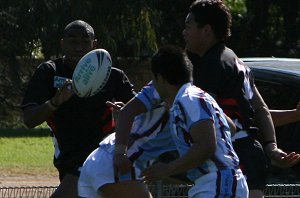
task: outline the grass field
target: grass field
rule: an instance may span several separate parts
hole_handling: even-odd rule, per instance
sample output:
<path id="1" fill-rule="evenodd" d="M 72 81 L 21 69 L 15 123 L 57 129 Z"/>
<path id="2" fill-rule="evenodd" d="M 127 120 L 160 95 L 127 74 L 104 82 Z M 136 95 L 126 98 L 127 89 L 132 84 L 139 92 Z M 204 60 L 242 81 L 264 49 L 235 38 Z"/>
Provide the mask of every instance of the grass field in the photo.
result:
<path id="1" fill-rule="evenodd" d="M 29 175 L 42 174 L 47 175 L 57 173 L 52 163 L 53 156 L 54 150 L 52 140 L 52 138 L 50 137 L 48 129 L 30 129 L 32 130 L 24 129 L 0 129 L 0 174 L 25 174 Z"/>
<path id="2" fill-rule="evenodd" d="M 27 176 L 20 178 L 25 181 L 18 180 L 17 186 L 23 186 L 24 182 L 30 186 L 39 186 L 42 184 L 45 186 L 56 186 L 58 183 L 56 169 L 52 166 L 53 153 L 53 149 L 52 139 L 49 135 L 48 129 L 33 129 L 29 130 L 25 129 L 0 129 L 0 175 L 20 175 Z M 266 191 L 266 195 L 277 195 L 275 196 L 264 196 L 267 197 L 300 197 L 300 186 L 297 184 L 291 185 L 275 187 L 268 187 Z M 46 188 L 40 188 L 34 189 L 30 187 L 19 189 L 19 193 L 22 193 L 23 197 L 26 190 L 32 193 L 43 193 L 41 192 L 49 193 L 44 197 L 48 197 L 54 189 Z M 48 175 L 55 176 L 54 181 L 52 185 L 41 183 L 49 180 L 49 177 L 44 177 L 41 179 L 33 183 L 25 178 L 29 175 L 41 175 L 46 176 Z M 164 193 L 175 193 L 177 192 L 181 195 L 185 195 L 187 190 L 186 187 L 181 185 L 180 187 L 169 186 L 170 190 Z M 0 190 L 0 195 L 6 192 L 11 194 L 13 189 L 4 189 Z M 179 196 L 183 198 L 188 196 Z M 1 187 L 1 179 L 0 181 L 0 189 Z M 168 185 L 164 188 L 168 189 Z M 153 189 L 157 191 L 157 188 Z"/>

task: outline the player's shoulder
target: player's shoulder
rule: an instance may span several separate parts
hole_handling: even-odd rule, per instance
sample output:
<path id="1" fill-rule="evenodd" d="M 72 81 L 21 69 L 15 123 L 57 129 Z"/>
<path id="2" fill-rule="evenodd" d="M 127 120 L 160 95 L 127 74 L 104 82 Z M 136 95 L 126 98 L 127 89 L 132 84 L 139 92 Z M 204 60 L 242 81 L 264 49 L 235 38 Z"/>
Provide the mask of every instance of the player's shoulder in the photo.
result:
<path id="1" fill-rule="evenodd" d="M 201 101 L 206 101 L 212 103 L 214 100 L 212 96 L 200 88 L 196 86 L 191 84 L 191 85 L 186 87 L 179 96 L 178 98 L 177 96 L 177 101 L 181 103 L 182 105 L 187 106 L 192 106 L 192 104 L 196 104 L 200 102 Z"/>
<path id="2" fill-rule="evenodd" d="M 238 57 L 233 50 L 227 47 L 226 46 L 223 52 L 220 57 L 220 61 L 223 66 L 226 67 L 235 67 L 236 65 L 236 60 L 240 59 Z"/>
<path id="3" fill-rule="evenodd" d="M 119 75 L 117 74 L 122 75 L 125 73 L 124 70 L 120 69 L 116 67 L 112 67 L 111 70 L 111 74 L 116 74 Z"/>
<path id="4" fill-rule="evenodd" d="M 58 59 L 48 60 L 41 63 L 37 66 L 37 69 L 44 70 L 51 70 L 56 71 L 57 69 L 58 68 L 63 66 L 63 62 L 62 58 L 56 58 Z"/>
<path id="5" fill-rule="evenodd" d="M 185 89 L 183 90 L 182 91 L 182 96 L 183 96 L 187 98 L 199 97 L 200 96 L 205 94 L 205 93 L 200 87 L 196 86 L 191 83 L 186 84 L 183 88 Z"/>
<path id="6" fill-rule="evenodd" d="M 188 84 L 184 84 L 179 90 L 175 99 L 176 101 L 183 104 L 184 103 L 188 103 L 193 100 L 193 98 L 197 96 L 200 90 L 199 89 L 199 88 L 193 85 L 191 84 L 193 83 L 186 83 Z"/>
<path id="7" fill-rule="evenodd" d="M 225 43 L 221 42 L 212 47 L 202 58 L 202 60 L 203 64 L 207 66 L 209 68 L 214 70 L 217 69 L 227 69 L 227 67 L 233 67 L 235 63 L 235 58 L 236 60 L 237 56 L 234 51 L 226 46 Z"/>
<path id="8" fill-rule="evenodd" d="M 112 67 L 111 69 L 110 76 L 109 80 L 112 81 L 110 80 L 117 81 L 122 80 L 126 75 L 124 71 L 125 70 L 120 69 L 116 67 Z"/>
<path id="9" fill-rule="evenodd" d="M 148 82 L 145 86 L 143 86 L 140 92 L 141 93 L 146 94 L 144 93 L 154 95 L 159 98 L 159 94 L 158 93 L 153 85 L 152 81 Z"/>
<path id="10" fill-rule="evenodd" d="M 126 102 L 130 100 L 136 94 L 134 90 L 134 85 L 132 84 L 127 76 L 124 71 L 118 68 L 112 66 L 109 78 L 106 84 L 104 89 L 114 90 L 114 93 L 118 95 L 118 96 L 122 96 L 123 99 L 118 99 Z"/>
<path id="11" fill-rule="evenodd" d="M 156 107 L 161 105 L 162 101 L 158 93 L 152 83 L 153 82 L 149 82 L 146 86 L 143 87 L 141 91 L 137 93 L 135 97 L 139 99 L 139 100 L 143 102 L 147 109 L 150 110 Z"/>

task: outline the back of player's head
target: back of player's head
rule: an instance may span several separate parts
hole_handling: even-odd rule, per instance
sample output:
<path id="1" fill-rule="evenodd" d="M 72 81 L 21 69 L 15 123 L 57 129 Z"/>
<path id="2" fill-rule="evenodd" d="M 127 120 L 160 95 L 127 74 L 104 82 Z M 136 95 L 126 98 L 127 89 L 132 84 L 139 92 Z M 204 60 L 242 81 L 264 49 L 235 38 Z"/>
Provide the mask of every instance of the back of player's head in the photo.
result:
<path id="1" fill-rule="evenodd" d="M 76 20 L 74 21 L 73 21 L 66 26 L 63 32 L 63 37 L 69 36 L 68 35 L 68 34 L 70 31 L 75 29 L 82 30 L 86 31 L 92 40 L 94 37 L 94 30 L 91 25 L 90 26 L 87 22 L 80 20 Z"/>
<path id="2" fill-rule="evenodd" d="M 186 55 L 181 48 L 169 45 L 159 48 L 158 50 L 154 55 L 151 60 L 152 72 L 156 78 L 158 74 L 159 74 L 170 84 L 179 86 L 191 81 L 192 81 L 192 65 L 190 61 L 187 57 Z"/>
<path id="3" fill-rule="evenodd" d="M 201 27 L 202 26 L 209 24 L 212 28 L 217 38 L 221 40 L 226 40 L 231 34 L 230 28 L 231 28 L 232 21 L 232 17 L 228 8 L 224 3 L 222 0 L 196 0 L 190 7 L 189 11 L 194 17 L 195 22 Z"/>

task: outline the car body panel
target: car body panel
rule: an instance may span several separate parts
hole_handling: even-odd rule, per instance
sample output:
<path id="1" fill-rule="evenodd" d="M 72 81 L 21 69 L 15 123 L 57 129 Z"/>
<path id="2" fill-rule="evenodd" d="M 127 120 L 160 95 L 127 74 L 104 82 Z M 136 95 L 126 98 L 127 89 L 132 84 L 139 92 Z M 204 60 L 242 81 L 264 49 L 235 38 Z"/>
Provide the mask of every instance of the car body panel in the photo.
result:
<path id="1" fill-rule="evenodd" d="M 256 80 L 260 80 L 272 82 L 277 83 L 283 83 L 288 84 L 291 86 L 300 86 L 300 59 L 292 58 L 242 58 L 242 59 L 246 65 L 250 67 L 254 75 Z"/>

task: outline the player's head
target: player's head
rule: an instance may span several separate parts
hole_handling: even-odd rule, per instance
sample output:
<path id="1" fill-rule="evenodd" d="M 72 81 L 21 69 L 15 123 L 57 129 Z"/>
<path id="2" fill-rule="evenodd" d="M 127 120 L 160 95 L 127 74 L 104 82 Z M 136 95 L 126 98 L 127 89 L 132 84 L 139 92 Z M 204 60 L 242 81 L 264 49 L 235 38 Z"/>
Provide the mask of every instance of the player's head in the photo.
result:
<path id="1" fill-rule="evenodd" d="M 61 46 L 66 59 L 68 61 L 73 65 L 71 66 L 75 66 L 82 56 L 96 47 L 96 42 L 97 42 L 94 38 L 94 31 L 92 27 L 87 23 L 81 20 L 75 20 L 67 25 L 64 30 L 63 33 L 63 37 L 61 40 Z"/>
<path id="2" fill-rule="evenodd" d="M 228 8 L 224 3 L 223 0 L 196 0 L 190 7 L 189 11 L 194 17 L 195 22 L 197 23 L 199 27 L 209 24 L 214 31 L 217 38 L 221 40 L 226 40 L 231 34 L 231 30 L 230 30 L 232 22 L 232 17 Z"/>
<path id="3" fill-rule="evenodd" d="M 151 63 L 152 72 L 154 77 L 154 82 L 162 81 L 166 81 L 168 84 L 180 87 L 181 86 L 186 83 L 192 81 L 192 67 L 191 63 L 181 48 L 169 45 L 159 48 L 152 58 Z"/>
<path id="4" fill-rule="evenodd" d="M 71 32 L 72 34 L 72 31 L 76 30 L 80 30 L 84 32 L 89 35 L 90 38 L 93 39 L 94 39 L 94 30 L 91 25 L 85 22 L 85 21 L 80 20 L 77 20 L 73 21 L 67 25 L 65 27 L 63 33 L 63 37 L 68 37 Z"/>
<path id="5" fill-rule="evenodd" d="M 222 0 L 196 0 L 190 7 L 189 12 L 186 18 L 185 23 L 186 24 L 183 33 L 184 38 L 186 42 L 188 50 L 195 52 L 199 51 L 204 46 L 208 46 L 212 43 L 219 41 L 225 41 L 229 37 L 231 33 L 230 28 L 231 28 L 232 18 L 229 10 L 226 6 Z"/>

